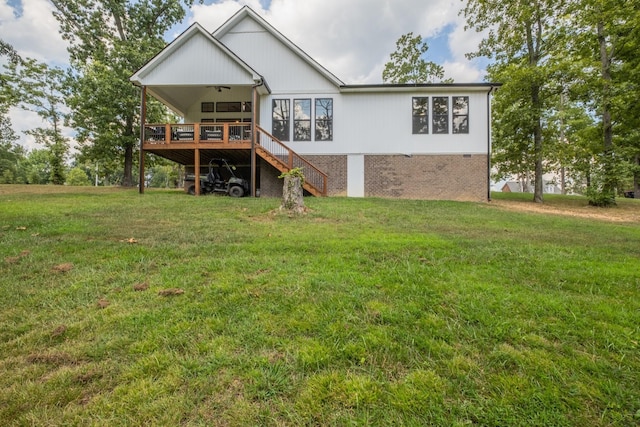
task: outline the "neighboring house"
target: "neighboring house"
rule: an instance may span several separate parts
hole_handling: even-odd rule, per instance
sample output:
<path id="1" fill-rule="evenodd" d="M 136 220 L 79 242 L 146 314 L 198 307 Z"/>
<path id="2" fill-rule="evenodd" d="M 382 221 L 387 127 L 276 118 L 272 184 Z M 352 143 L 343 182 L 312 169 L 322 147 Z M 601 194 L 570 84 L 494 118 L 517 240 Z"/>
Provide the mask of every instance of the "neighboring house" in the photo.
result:
<path id="1" fill-rule="evenodd" d="M 401 84 L 347 85 L 319 64 L 246 5 L 211 35 L 196 23 L 160 52 L 131 77 L 131 81 L 142 88 L 142 119 L 145 131 L 141 137 L 141 153 L 150 152 L 182 164 L 192 173 L 197 170 L 204 173 L 210 158 L 223 157 L 238 165 L 247 179 L 251 175 L 252 191 L 268 196 L 281 196 L 282 182 L 277 176 L 293 167 L 302 167 L 306 178 L 305 190 L 314 195 L 337 195 L 485 201 L 489 198 L 490 94 L 498 85 L 487 83 L 455 84 Z M 183 118 L 181 124 L 148 124 L 145 118 L 147 93 L 161 101 Z M 144 161 L 139 175 L 144 177 Z"/>
<path id="2" fill-rule="evenodd" d="M 522 192 L 522 187 L 520 183 L 515 181 L 507 181 L 503 186 L 501 190 L 503 192 Z"/>

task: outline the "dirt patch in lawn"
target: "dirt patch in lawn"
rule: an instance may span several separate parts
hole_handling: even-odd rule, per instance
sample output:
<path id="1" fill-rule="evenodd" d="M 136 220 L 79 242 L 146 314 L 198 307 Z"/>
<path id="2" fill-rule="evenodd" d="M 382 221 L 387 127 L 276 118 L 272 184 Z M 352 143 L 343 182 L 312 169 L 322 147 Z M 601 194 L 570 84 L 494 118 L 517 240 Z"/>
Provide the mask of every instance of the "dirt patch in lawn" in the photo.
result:
<path id="1" fill-rule="evenodd" d="M 602 208 L 578 204 L 573 205 L 563 204 L 544 203 L 540 204 L 531 202 L 508 200 L 494 200 L 489 203 L 493 206 L 506 210 L 526 212 L 576 217 L 606 221 L 610 222 L 631 223 L 640 223 L 640 203 L 621 203 L 617 206 L 608 208 Z"/>

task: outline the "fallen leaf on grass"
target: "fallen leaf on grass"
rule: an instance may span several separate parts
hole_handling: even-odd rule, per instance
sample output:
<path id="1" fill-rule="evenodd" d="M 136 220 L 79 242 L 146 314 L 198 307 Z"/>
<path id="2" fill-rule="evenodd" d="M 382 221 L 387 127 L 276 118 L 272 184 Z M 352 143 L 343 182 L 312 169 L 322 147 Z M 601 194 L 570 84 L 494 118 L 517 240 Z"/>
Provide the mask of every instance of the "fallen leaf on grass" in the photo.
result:
<path id="1" fill-rule="evenodd" d="M 184 294 L 184 290 L 183 289 L 175 288 L 170 288 L 168 289 L 160 290 L 157 295 L 164 296 L 172 296 Z"/>
<path id="2" fill-rule="evenodd" d="M 97 304 L 100 309 L 103 309 L 109 306 L 110 304 L 110 302 L 108 300 L 104 299 L 100 299 Z"/>
<path id="3" fill-rule="evenodd" d="M 144 282 L 143 283 L 139 283 L 134 285 L 133 288 L 136 291 L 143 291 L 148 289 L 149 287 L 148 283 Z"/>
<path id="4" fill-rule="evenodd" d="M 60 272 L 62 273 L 67 272 L 73 269 L 73 264 L 71 263 L 64 263 L 55 266 L 51 269 L 55 272 Z"/>
<path id="5" fill-rule="evenodd" d="M 51 332 L 51 336 L 52 338 L 56 338 L 62 335 L 66 332 L 67 328 L 67 326 L 65 325 L 61 325 L 59 326 Z"/>

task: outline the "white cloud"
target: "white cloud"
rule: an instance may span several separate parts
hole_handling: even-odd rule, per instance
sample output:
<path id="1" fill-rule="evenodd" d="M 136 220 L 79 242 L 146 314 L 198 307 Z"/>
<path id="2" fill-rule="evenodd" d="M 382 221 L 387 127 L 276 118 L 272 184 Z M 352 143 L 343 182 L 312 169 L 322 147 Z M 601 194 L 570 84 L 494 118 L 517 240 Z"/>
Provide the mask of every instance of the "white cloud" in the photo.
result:
<path id="1" fill-rule="evenodd" d="M 0 3 L 0 37 L 15 48 L 21 56 L 32 58 L 50 63 L 63 64 L 68 64 L 67 44 L 59 33 L 59 26 L 52 14 L 52 5 L 46 0 L 22 0 L 22 13 L 10 6 L 5 0 Z"/>
<path id="2" fill-rule="evenodd" d="M 210 5 L 194 5 L 191 23 L 196 21 L 212 32 L 242 6 L 247 4 L 288 38 L 338 77 L 347 83 L 380 83 L 384 64 L 395 49 L 395 42 L 402 35 L 411 31 L 424 37 L 433 37 L 449 25 L 453 25 L 454 33 L 463 35 L 464 20 L 458 13 L 462 4 L 457 0 L 351 0 L 272 0 L 268 9 L 264 9 L 259 0 L 224 0 Z M 450 40 L 454 70 L 446 73 L 460 82 L 481 81 L 482 72 L 464 58 L 464 54 L 477 48 L 476 38 L 458 36 Z"/>
<path id="3" fill-rule="evenodd" d="M 29 150 L 43 147 L 36 143 L 34 138 L 29 135 L 25 135 L 24 131 L 37 128 L 38 127 L 42 127 L 44 123 L 40 117 L 35 113 L 30 111 L 26 111 L 19 108 L 11 108 L 9 111 L 9 117 L 12 123 L 12 126 L 20 138 L 20 144 Z"/>

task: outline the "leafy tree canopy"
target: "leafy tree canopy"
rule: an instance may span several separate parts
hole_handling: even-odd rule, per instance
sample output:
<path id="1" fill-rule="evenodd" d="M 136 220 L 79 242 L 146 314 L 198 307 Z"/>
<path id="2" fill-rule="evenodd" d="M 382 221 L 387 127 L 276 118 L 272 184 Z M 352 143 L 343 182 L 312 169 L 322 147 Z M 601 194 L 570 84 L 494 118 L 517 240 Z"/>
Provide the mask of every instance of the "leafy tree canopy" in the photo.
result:
<path id="1" fill-rule="evenodd" d="M 444 68 L 436 63 L 424 60 L 424 56 L 428 50 L 428 44 L 422 40 L 420 35 L 414 36 L 412 31 L 398 38 L 396 44 L 397 50 L 390 55 L 390 61 L 386 63 L 382 76 L 384 82 L 395 84 L 418 83 L 432 83 L 443 80 L 444 75 Z"/>

